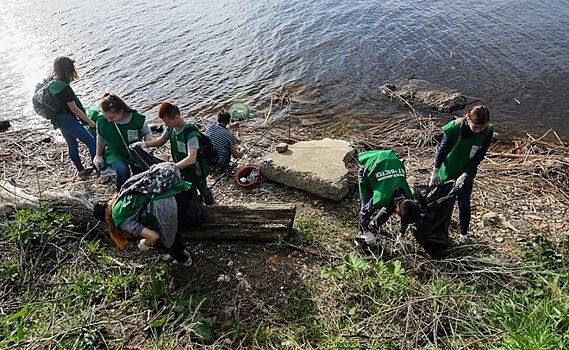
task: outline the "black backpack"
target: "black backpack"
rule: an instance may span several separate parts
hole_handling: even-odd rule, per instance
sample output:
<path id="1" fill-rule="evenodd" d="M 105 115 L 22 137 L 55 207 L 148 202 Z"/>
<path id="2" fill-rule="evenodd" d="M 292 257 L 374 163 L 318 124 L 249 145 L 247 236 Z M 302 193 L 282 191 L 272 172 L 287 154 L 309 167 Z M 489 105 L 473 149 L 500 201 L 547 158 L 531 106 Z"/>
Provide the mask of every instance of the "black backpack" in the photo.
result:
<path id="1" fill-rule="evenodd" d="M 206 135 L 200 132 L 200 145 L 203 149 L 203 155 L 207 163 L 210 167 L 215 166 L 217 165 L 219 161 L 219 157 L 218 153 L 213 144 L 210 138 Z"/>
<path id="2" fill-rule="evenodd" d="M 46 78 L 44 81 L 37 84 L 35 89 L 35 93 L 32 99 L 33 107 L 36 113 L 44 118 L 49 120 L 56 116 L 58 111 L 60 107 L 60 104 L 56 97 L 52 95 L 49 91 L 49 86 L 52 80 Z"/>
<path id="3" fill-rule="evenodd" d="M 196 131 L 199 133 L 199 143 L 201 154 L 204 159 L 210 168 L 217 165 L 219 161 L 219 157 L 218 153 L 213 144 L 210 138 L 199 130 L 195 124 L 190 127 L 188 127 L 186 132 L 189 133 Z"/>

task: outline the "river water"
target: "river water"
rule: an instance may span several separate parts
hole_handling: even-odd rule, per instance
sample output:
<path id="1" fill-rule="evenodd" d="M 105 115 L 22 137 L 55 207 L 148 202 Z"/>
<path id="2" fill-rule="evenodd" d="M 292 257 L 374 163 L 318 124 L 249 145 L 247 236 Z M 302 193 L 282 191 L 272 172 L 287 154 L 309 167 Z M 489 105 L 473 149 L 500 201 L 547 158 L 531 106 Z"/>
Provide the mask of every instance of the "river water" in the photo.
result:
<path id="1" fill-rule="evenodd" d="M 122 1 L 4 0 L 0 15 L 0 85 L 1 100 L 0 119 L 10 119 L 16 127 L 30 127 L 45 122 L 35 115 L 30 102 L 35 84 L 48 74 L 53 60 L 58 55 L 72 55 L 83 78 L 72 85 L 86 106 L 108 91 L 116 92 L 135 108 L 153 118 L 158 104 L 167 99 L 176 101 L 189 116 L 206 116 L 234 102 L 244 102 L 250 105 L 256 117 L 264 119 L 272 95 L 284 90 L 306 103 L 298 117 L 324 120 L 362 116 L 383 116 L 406 111 L 380 94 L 379 86 L 405 78 L 423 79 L 439 86 L 457 90 L 488 105 L 498 131 L 543 133 L 552 127 L 563 138 L 569 139 L 569 3 L 565 0 L 387 0 L 383 1 L 327 0 L 220 1 L 216 0 Z"/>

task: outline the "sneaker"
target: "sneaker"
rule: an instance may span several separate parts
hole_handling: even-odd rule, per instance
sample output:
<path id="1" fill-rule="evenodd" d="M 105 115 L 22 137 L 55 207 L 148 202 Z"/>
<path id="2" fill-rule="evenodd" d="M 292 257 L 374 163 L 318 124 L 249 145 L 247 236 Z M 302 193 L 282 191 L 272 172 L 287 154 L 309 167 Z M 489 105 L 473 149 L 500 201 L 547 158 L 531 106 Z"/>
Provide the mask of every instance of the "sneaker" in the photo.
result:
<path id="1" fill-rule="evenodd" d="M 162 254 L 161 257 L 162 260 L 166 261 L 170 261 L 174 258 L 170 255 L 168 254 Z"/>
<path id="2" fill-rule="evenodd" d="M 87 168 L 78 171 L 78 178 L 81 180 L 85 180 L 88 176 L 92 174 L 93 170 L 93 168 Z"/>
<path id="3" fill-rule="evenodd" d="M 395 253 L 403 253 L 407 251 L 407 247 L 409 246 L 410 242 L 407 238 L 401 235 L 398 235 L 395 240 L 393 251 Z"/>
<path id="4" fill-rule="evenodd" d="M 371 245 L 375 245 L 376 243 L 376 239 L 374 235 L 370 232 L 369 231 L 365 231 L 360 233 L 355 237 L 355 240 L 356 246 Z"/>
<path id="5" fill-rule="evenodd" d="M 177 260 L 173 261 L 177 264 L 180 264 L 184 266 L 188 266 L 187 267 L 191 266 L 193 262 L 191 258 L 188 255 L 188 259 L 184 262 L 183 263 L 179 262 Z"/>
<path id="6" fill-rule="evenodd" d="M 106 183 L 110 181 L 112 178 L 112 177 L 116 176 L 116 172 L 112 167 L 108 167 L 100 171 L 101 181 L 102 183 Z"/>
<path id="7" fill-rule="evenodd" d="M 178 264 L 181 264 L 185 266 L 191 266 L 193 262 L 188 251 L 185 249 L 184 248 L 184 253 L 187 257 L 188 259 L 183 263 L 181 263 L 176 260 L 174 262 Z"/>
<path id="8" fill-rule="evenodd" d="M 471 243 L 471 241 L 468 235 L 463 235 L 462 233 L 459 237 L 459 245 L 467 245 Z"/>

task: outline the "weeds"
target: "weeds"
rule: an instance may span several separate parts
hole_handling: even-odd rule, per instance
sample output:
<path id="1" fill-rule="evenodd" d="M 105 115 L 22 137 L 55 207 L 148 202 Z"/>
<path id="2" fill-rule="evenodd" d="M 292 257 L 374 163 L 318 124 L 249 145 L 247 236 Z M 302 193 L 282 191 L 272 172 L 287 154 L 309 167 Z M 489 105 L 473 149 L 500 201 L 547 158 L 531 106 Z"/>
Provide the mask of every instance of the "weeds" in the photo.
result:
<path id="1" fill-rule="evenodd" d="M 541 237 L 526 240 L 523 246 L 524 262 L 512 262 L 486 255 L 478 255 L 435 261 L 409 254 L 387 261 L 353 252 L 322 267 L 321 274 L 283 295 L 283 301 L 274 305 L 260 303 L 254 316 L 243 311 L 226 320 L 224 343 L 219 343 L 219 323 L 212 300 L 200 293 L 202 287 L 189 270 L 133 251 L 120 254 L 104 241 L 89 241 L 73 230 L 68 217 L 43 206 L 39 211 L 19 211 L 13 219 L 2 226 L 1 239 L 4 247 L 0 269 L 0 303 L 0 348 L 43 348 L 78 349 L 119 348 L 125 344 L 138 344 L 141 348 L 174 349 L 196 347 L 211 344 L 221 348 L 256 347 L 266 349 L 451 349 L 563 349 L 569 346 L 569 310 L 568 241 L 553 243 Z M 302 240 L 317 244 L 327 232 L 342 230 L 342 223 L 329 223 L 323 226 L 302 218 L 296 224 Z"/>
<path id="2" fill-rule="evenodd" d="M 135 260 L 120 262 L 107 251 L 115 249 L 96 241 L 86 241 L 80 233 L 74 232 L 69 215 L 56 213 L 46 205 L 37 210 L 20 210 L 2 228 L 0 239 L 9 248 L 2 252 L 2 261 L 0 265 L 0 282 L 3 287 L 0 293 L 0 348 L 40 348 L 85 349 L 114 348 L 122 343 L 125 333 L 136 333 L 142 343 L 157 344 L 166 339 L 176 345 L 170 348 L 184 347 L 189 344 L 213 341 L 212 320 L 201 314 L 200 309 L 206 298 L 196 296 L 187 270 L 167 262 L 137 259 L 137 254 L 131 254 Z"/>

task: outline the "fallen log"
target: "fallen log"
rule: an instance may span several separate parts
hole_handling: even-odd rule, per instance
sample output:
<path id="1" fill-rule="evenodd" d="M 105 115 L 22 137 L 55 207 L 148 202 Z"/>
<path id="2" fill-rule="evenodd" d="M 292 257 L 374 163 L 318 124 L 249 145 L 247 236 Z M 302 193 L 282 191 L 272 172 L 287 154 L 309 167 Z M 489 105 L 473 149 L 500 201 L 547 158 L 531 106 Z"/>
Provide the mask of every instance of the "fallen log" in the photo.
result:
<path id="1" fill-rule="evenodd" d="M 187 240 L 248 240 L 268 242 L 278 241 L 288 238 L 291 234 L 296 211 L 296 205 L 289 203 L 252 203 L 248 204 L 218 204 L 204 207 L 206 221 L 201 226 L 180 232 L 183 238 Z M 108 199 L 98 194 L 73 191 L 45 191 L 36 196 L 28 193 L 23 189 L 8 181 L 0 181 L 0 214 L 6 215 L 18 209 L 27 208 L 39 208 L 42 203 L 47 203 L 57 211 L 70 213 L 76 226 L 83 230 L 87 230 L 99 222 L 92 216 L 92 209 L 95 202 Z"/>

